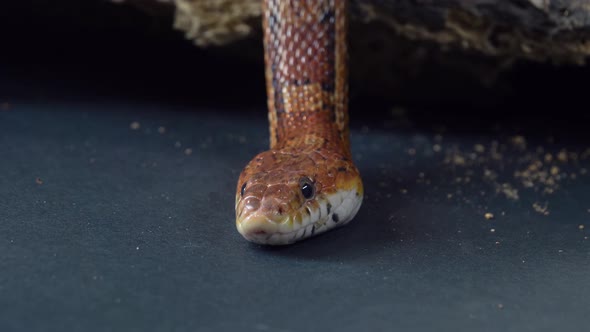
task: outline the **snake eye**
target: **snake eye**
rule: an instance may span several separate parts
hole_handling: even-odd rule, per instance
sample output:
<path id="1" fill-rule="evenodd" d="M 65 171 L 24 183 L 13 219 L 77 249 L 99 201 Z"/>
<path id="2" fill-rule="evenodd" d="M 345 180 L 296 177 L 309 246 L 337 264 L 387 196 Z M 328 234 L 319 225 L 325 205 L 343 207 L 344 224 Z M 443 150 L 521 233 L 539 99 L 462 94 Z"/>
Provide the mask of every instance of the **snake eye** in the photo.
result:
<path id="1" fill-rule="evenodd" d="M 306 177 L 305 177 L 300 180 L 300 188 L 301 192 L 304 197 L 304 198 L 309 199 L 313 198 L 315 194 L 315 189 L 314 185 L 310 179 Z"/>
<path id="2" fill-rule="evenodd" d="M 241 188 L 241 196 L 244 196 L 245 192 L 246 186 L 247 183 L 244 183 Z"/>

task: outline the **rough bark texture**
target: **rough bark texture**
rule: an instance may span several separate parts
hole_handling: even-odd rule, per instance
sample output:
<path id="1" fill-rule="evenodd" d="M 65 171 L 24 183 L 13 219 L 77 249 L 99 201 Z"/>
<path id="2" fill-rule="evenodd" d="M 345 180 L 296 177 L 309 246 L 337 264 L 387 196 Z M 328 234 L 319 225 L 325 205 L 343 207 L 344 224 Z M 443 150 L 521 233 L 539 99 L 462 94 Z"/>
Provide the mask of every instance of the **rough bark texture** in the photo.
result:
<path id="1" fill-rule="evenodd" d="M 359 23 L 372 23 L 373 27 L 367 34 L 390 34 L 393 40 L 396 33 L 408 39 L 432 41 L 444 46 L 472 50 L 487 55 L 530 59 L 542 61 L 547 60 L 570 63 L 583 63 L 585 58 L 590 52 L 590 2 L 586 0 L 351 0 L 352 18 Z M 226 44 L 249 35 L 258 29 L 261 12 L 260 0 L 176 0 L 176 28 L 185 31 L 187 36 L 201 46 Z M 366 30 L 356 24 L 353 29 Z"/>
<path id="2" fill-rule="evenodd" d="M 350 35 L 350 61 L 351 91 L 353 95 L 372 96 L 401 103 L 428 100 L 434 103 L 442 101 L 459 101 L 482 105 L 501 99 L 514 88 L 514 78 L 511 74 L 540 63 L 574 65 L 583 65 L 590 52 L 590 0 L 349 0 L 352 19 Z M 209 47 L 214 51 L 252 60 L 262 67 L 261 0 L 116 0 L 139 8 L 169 25 L 168 19 L 174 16 L 174 26 L 200 47 Z M 542 65 L 543 70 L 550 71 L 552 66 Z"/>

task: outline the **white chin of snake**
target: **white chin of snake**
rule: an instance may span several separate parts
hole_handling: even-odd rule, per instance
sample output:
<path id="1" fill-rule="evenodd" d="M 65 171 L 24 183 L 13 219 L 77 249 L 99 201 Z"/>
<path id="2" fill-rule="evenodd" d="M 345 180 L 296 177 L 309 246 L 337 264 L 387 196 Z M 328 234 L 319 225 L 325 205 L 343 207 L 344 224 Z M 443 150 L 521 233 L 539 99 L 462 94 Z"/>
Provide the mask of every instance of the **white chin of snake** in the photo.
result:
<path id="1" fill-rule="evenodd" d="M 301 224 L 293 222 L 291 224 L 288 217 L 285 221 L 279 223 L 273 222 L 263 216 L 252 215 L 237 225 L 238 231 L 249 241 L 260 244 L 271 245 L 283 245 L 290 244 L 303 239 L 320 234 L 328 230 L 345 225 L 352 220 L 357 213 L 361 205 L 363 197 L 354 190 L 341 190 L 334 194 L 328 196 L 322 201 L 318 200 L 320 208 L 315 210 L 311 210 L 311 215 L 304 214 Z M 297 226 L 294 230 L 289 224 Z M 328 211 L 328 206 L 331 206 L 330 211 Z"/>

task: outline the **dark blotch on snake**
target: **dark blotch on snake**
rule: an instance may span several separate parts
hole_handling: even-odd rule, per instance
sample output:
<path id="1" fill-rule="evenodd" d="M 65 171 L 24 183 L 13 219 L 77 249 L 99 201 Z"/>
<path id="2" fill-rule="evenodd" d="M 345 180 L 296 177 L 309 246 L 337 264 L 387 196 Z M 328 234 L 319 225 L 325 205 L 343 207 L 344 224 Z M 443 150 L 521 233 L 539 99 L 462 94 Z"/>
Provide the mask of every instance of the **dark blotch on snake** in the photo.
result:
<path id="1" fill-rule="evenodd" d="M 328 201 L 327 206 L 327 214 L 330 214 L 332 206 Z"/>
<path id="2" fill-rule="evenodd" d="M 337 170 L 340 172 L 345 172 L 347 170 L 346 167 L 339 167 Z"/>
<path id="3" fill-rule="evenodd" d="M 334 92 L 335 87 L 333 83 L 331 82 L 327 83 L 322 83 L 321 88 L 322 86 L 322 90 L 323 90 L 330 93 Z M 334 115 L 336 114 L 334 113 L 333 113 Z"/>
<path id="4" fill-rule="evenodd" d="M 332 220 L 337 223 L 338 221 L 339 223 L 339 216 L 337 214 L 333 214 L 332 216 Z"/>
<path id="5" fill-rule="evenodd" d="M 333 10 L 329 10 L 325 12 L 321 15 L 320 21 L 323 25 L 324 24 L 328 23 L 328 21 L 333 20 L 335 16 L 335 12 Z"/>

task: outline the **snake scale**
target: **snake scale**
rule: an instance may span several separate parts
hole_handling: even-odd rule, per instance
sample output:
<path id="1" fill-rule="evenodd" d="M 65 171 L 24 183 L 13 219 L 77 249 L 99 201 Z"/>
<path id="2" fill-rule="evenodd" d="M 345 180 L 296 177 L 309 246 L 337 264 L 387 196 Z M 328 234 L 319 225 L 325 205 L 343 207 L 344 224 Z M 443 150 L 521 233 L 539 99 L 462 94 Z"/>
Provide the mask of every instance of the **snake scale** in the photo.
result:
<path id="1" fill-rule="evenodd" d="M 235 206 L 237 230 L 248 240 L 255 243 L 275 245 L 289 244 L 346 224 L 355 216 L 361 205 L 363 197 L 363 186 L 359 171 L 352 162 L 348 128 L 347 15 L 347 0 L 263 0 L 263 19 L 265 62 L 270 130 L 270 149 L 255 156 L 242 171 L 237 186 Z"/>

